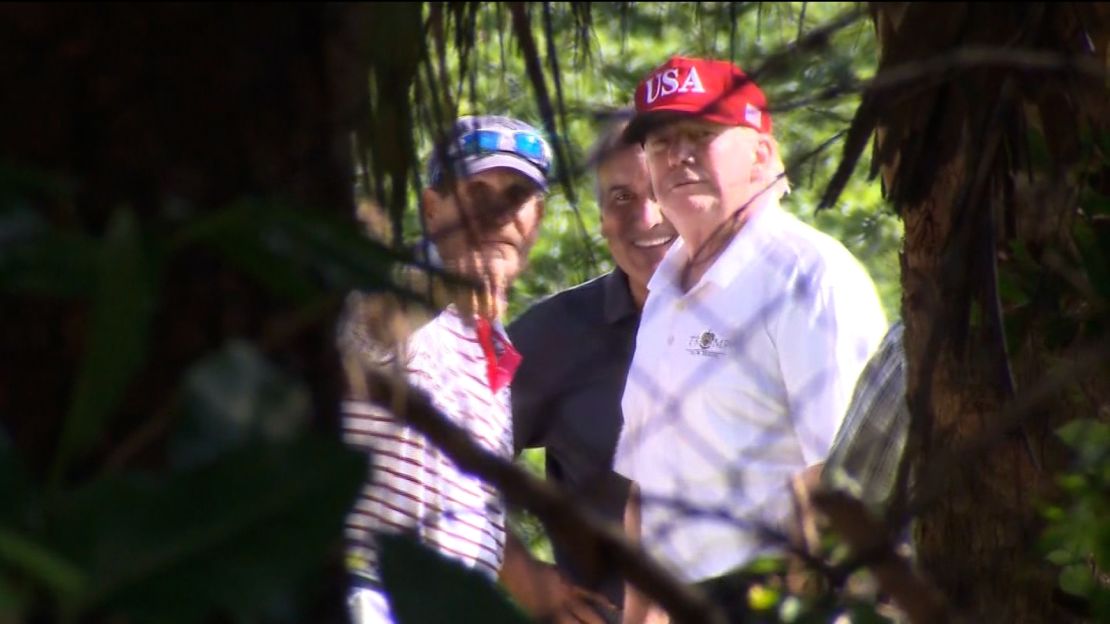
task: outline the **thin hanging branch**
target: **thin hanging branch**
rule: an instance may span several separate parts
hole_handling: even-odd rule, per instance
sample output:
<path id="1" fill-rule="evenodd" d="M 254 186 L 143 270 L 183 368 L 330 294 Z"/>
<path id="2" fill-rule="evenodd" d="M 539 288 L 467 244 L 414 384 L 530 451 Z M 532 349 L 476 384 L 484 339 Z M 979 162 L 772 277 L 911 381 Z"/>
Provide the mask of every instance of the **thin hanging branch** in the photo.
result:
<path id="1" fill-rule="evenodd" d="M 1110 73 L 1090 59 L 1070 57 L 1058 53 L 1027 49 L 986 46 L 963 46 L 948 53 L 917 62 L 911 62 L 884 69 L 869 81 L 853 82 L 833 86 L 813 98 L 777 106 L 774 110 L 785 110 L 858 90 L 863 90 L 862 102 L 855 115 L 840 164 L 832 177 L 819 205 L 818 211 L 835 205 L 870 138 L 875 126 L 878 103 L 882 100 L 885 106 L 893 105 L 885 91 L 912 84 L 917 91 L 929 89 L 952 79 L 951 72 L 979 68 L 1011 69 L 1031 72 L 1035 71 L 1087 77 L 1096 80 L 1110 79 Z"/>
<path id="2" fill-rule="evenodd" d="M 798 26 L 796 40 L 800 42 L 802 38 L 804 30 L 804 24 L 808 2 L 802 2 L 802 4 L 798 20 Z"/>
<path id="3" fill-rule="evenodd" d="M 499 51 L 499 67 L 506 68 L 506 58 L 504 40 L 504 34 L 506 30 L 504 16 L 504 4 L 499 2 L 495 3 L 496 13 L 496 30 L 498 35 Z M 500 83 L 503 89 L 505 78 L 505 73 L 503 70 L 500 76 Z"/>
<path id="4" fill-rule="evenodd" d="M 729 2 L 728 8 L 729 20 L 729 60 L 734 63 L 736 62 L 735 46 L 738 17 L 736 2 Z"/>
<path id="5" fill-rule="evenodd" d="M 543 2 L 543 21 L 547 50 L 548 61 L 556 94 L 556 107 L 558 112 L 560 125 L 564 133 L 569 132 L 569 125 L 567 121 L 565 101 L 563 95 L 561 72 L 559 67 L 558 56 L 556 49 L 551 6 L 551 2 Z M 560 135 L 553 137 L 556 141 L 562 139 L 563 149 L 569 151 L 569 143 Z"/>
<path id="6" fill-rule="evenodd" d="M 796 41 L 794 44 L 785 46 L 780 50 L 766 56 L 760 66 L 747 74 L 752 80 L 758 82 L 771 75 L 775 75 L 784 71 L 797 56 L 804 52 L 812 52 L 829 48 L 831 38 L 834 34 L 852 25 L 868 15 L 862 8 L 848 11 L 834 18 L 823 26 L 810 32 Z"/>
<path id="7" fill-rule="evenodd" d="M 430 18 L 432 28 L 431 33 L 435 48 L 437 64 L 435 68 L 438 73 L 438 83 L 444 86 L 441 92 L 442 99 L 449 117 L 454 117 L 457 110 L 457 105 L 452 99 L 446 61 L 447 36 L 444 22 L 446 18 L 443 8 L 449 3 L 432 3 L 432 15 L 435 19 Z"/>
<path id="8" fill-rule="evenodd" d="M 474 53 L 474 70 L 469 72 L 467 77 L 469 85 L 469 95 L 471 108 L 476 110 L 478 101 L 477 90 L 477 76 L 480 70 L 482 61 L 480 53 L 476 51 Z M 478 15 L 481 5 L 476 2 L 470 15 L 469 28 L 472 32 L 477 33 Z M 475 41 L 475 50 L 477 50 L 477 45 Z"/>
<path id="9" fill-rule="evenodd" d="M 575 25 L 575 36 L 574 45 L 576 64 L 583 66 L 592 60 L 592 49 L 590 43 L 590 34 L 593 29 L 592 14 L 592 3 L 586 2 L 570 2 L 570 9 Z"/>
<path id="10" fill-rule="evenodd" d="M 527 72 L 534 88 L 543 122 L 555 152 L 559 179 L 578 226 L 585 241 L 589 241 L 590 237 L 578 206 L 573 183 L 571 179 L 572 166 L 562 144 L 558 139 L 558 135 L 553 108 L 547 89 L 535 41 L 532 35 L 531 27 L 522 2 L 508 3 L 514 30 L 524 58 Z M 584 250 L 591 267 L 596 271 L 597 262 L 590 245 L 584 245 Z"/>

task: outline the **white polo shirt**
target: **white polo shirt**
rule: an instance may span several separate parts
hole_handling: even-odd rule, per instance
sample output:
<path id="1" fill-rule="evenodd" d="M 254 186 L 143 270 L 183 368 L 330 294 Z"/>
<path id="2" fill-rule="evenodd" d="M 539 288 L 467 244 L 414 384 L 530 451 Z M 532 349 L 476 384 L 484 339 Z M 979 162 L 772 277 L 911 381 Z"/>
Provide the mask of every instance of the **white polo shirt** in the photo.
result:
<path id="1" fill-rule="evenodd" d="M 615 457 L 615 471 L 639 483 L 642 495 L 642 545 L 680 578 L 692 583 L 719 575 L 744 565 L 768 550 L 752 528 L 763 522 L 780 526 L 790 513 L 789 477 L 826 458 L 862 367 L 881 340 L 887 325 L 874 285 L 864 268 L 838 241 L 806 225 L 768 200 L 748 221 L 697 284 L 684 294 L 679 279 L 687 253 L 681 240 L 670 249 L 651 280 L 622 403 L 624 423 Z"/>

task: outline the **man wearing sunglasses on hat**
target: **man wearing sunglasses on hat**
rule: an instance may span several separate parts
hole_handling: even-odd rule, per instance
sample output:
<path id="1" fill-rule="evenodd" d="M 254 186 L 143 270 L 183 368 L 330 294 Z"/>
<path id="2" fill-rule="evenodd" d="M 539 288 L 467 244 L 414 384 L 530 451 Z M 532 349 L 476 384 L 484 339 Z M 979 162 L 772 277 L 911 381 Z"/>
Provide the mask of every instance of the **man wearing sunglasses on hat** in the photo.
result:
<path id="1" fill-rule="evenodd" d="M 392 374 L 427 392 L 436 407 L 488 451 L 510 460 L 513 450 L 509 384 L 521 359 L 500 324 L 510 285 L 524 267 L 543 215 L 551 152 L 544 138 L 530 125 L 507 117 L 461 117 L 429 158 L 429 187 L 422 192 L 422 216 L 432 261 L 480 286 L 446 292 L 444 309 L 419 323 L 379 296 L 352 295 L 340 336 L 341 352 L 365 367 Z M 349 601 L 354 623 L 393 622 L 389 600 L 381 585 L 376 536 L 385 533 L 413 533 L 426 545 L 495 581 L 501 568 L 505 541 L 505 510 L 499 493 L 478 478 L 464 472 L 422 434 L 400 422 L 385 406 L 352 390 L 342 407 L 345 441 L 371 453 L 370 476 L 347 519 L 348 559 L 353 578 Z M 359 388 L 358 378 L 349 379 L 348 389 Z"/>
<path id="2" fill-rule="evenodd" d="M 546 477 L 565 488 L 579 503 L 620 528 L 628 489 L 628 481 L 611 471 L 612 460 L 621 424 L 620 403 L 649 278 L 677 235 L 652 198 L 642 146 L 622 140 L 626 120 L 612 124 L 594 146 L 590 160 L 595 166 L 597 195 L 603 235 L 616 266 L 610 273 L 539 301 L 510 324 L 508 333 L 525 358 L 512 385 L 514 436 L 518 448 L 546 448 Z M 557 622 L 595 624 L 618 622 L 624 582 L 612 562 L 603 553 L 574 552 L 576 545 L 564 543 L 560 535 L 551 535 L 556 566 L 530 561 L 525 552 L 511 540 L 505 566 L 515 568 L 509 588 L 534 616 L 550 617 Z"/>
<path id="3" fill-rule="evenodd" d="M 861 264 L 837 241 L 804 224 L 778 206 L 788 188 L 764 93 L 738 68 L 729 62 L 675 57 L 649 73 L 635 92 L 636 113 L 625 135 L 643 143 L 654 194 L 680 235 L 651 279 L 622 403 L 624 423 L 615 455 L 614 469 L 635 483 L 625 517 L 628 534 L 683 581 L 698 585 L 736 621 L 753 621 L 747 607 L 747 580 L 742 569 L 760 555 L 782 551 L 782 544 L 769 543 L 759 528 L 787 529 L 792 511 L 791 479 L 818 467 L 827 455 L 861 370 L 882 338 L 887 325 L 874 285 Z M 637 591 L 626 587 L 625 622 L 659 617 Z"/>

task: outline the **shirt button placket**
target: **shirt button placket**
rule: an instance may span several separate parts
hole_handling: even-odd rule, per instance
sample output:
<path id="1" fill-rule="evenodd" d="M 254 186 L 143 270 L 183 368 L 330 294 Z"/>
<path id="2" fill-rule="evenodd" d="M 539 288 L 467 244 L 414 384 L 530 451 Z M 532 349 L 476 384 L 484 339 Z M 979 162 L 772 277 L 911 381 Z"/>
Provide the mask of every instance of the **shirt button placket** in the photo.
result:
<path id="1" fill-rule="evenodd" d="M 675 342 L 678 329 L 681 325 L 681 318 L 686 306 L 681 298 L 676 301 L 670 317 L 669 330 L 667 342 L 668 346 L 673 346 Z"/>

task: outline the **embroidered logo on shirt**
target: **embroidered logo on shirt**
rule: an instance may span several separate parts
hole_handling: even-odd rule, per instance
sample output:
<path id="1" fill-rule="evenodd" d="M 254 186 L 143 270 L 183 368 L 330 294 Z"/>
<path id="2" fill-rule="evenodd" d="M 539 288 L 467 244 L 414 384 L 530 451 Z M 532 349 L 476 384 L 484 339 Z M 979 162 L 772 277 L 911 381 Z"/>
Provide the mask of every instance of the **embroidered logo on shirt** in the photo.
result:
<path id="1" fill-rule="evenodd" d="M 717 358 L 724 356 L 731 347 L 731 341 L 727 339 L 721 339 L 711 330 L 708 329 L 699 335 L 691 336 L 688 341 L 687 351 L 693 355 Z"/>

